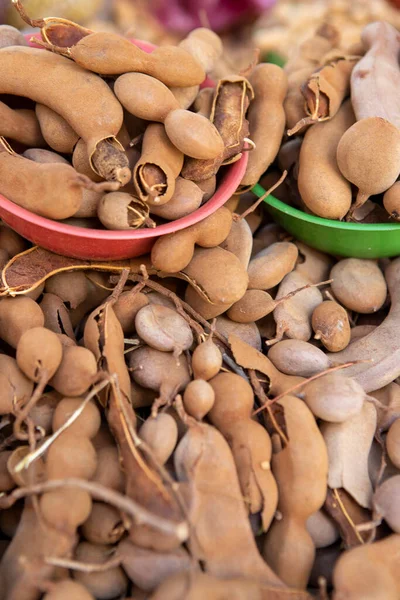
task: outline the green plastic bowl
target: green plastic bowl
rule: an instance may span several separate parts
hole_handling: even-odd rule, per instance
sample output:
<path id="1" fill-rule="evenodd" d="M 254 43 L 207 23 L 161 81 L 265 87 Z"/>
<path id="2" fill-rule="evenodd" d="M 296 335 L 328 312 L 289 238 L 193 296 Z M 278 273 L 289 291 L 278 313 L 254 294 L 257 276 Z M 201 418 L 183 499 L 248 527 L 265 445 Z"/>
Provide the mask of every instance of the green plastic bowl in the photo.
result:
<path id="1" fill-rule="evenodd" d="M 391 257 L 400 255 L 400 223 L 368 224 L 351 223 L 325 219 L 320 217 L 310 215 L 288 205 L 269 194 L 265 199 L 268 210 L 276 222 L 297 239 L 316 249 L 336 256 L 362 258 L 376 258 Z M 253 193 L 260 198 L 266 192 L 261 185 L 257 184 L 252 189 Z"/>

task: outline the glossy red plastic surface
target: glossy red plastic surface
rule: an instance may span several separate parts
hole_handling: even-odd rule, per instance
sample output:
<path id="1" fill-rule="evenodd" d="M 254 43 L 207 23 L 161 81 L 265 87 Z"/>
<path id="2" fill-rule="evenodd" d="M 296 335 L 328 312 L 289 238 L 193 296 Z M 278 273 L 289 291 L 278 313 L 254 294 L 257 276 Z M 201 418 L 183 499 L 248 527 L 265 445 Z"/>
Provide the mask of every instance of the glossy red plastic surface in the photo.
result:
<path id="1" fill-rule="evenodd" d="M 202 220 L 214 212 L 224 204 L 236 190 L 245 172 L 248 156 L 245 152 L 241 159 L 225 169 L 225 173 L 215 193 L 209 201 L 197 210 L 184 218 L 164 224 L 153 229 L 143 229 L 131 231 L 118 231 L 86 229 L 60 223 L 37 215 L 19 206 L 0 195 L 0 218 L 21 235 L 37 245 L 59 254 L 82 259 L 117 260 L 136 257 L 145 254 L 150 251 L 157 238 L 162 235 L 183 229 Z M 155 47 L 151 44 L 138 40 L 131 40 L 138 46 L 147 52 L 151 52 Z"/>

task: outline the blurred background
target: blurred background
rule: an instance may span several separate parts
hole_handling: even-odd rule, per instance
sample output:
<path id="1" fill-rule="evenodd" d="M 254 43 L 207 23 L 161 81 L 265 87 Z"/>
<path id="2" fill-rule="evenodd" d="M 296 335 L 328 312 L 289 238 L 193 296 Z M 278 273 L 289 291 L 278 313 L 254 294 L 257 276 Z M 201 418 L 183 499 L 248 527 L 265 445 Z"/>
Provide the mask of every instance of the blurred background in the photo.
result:
<path id="1" fill-rule="evenodd" d="M 260 59 L 284 62 L 298 43 L 310 36 L 321 23 L 326 22 L 334 25 L 341 31 L 341 46 L 344 51 L 358 41 L 360 31 L 366 23 L 377 20 L 386 20 L 400 29 L 400 0 L 306 0 L 302 1 L 286 0 L 22 0 L 27 12 L 33 18 L 58 16 L 78 22 L 95 31 L 114 31 L 129 37 L 144 39 L 157 44 L 175 43 L 193 28 L 200 26 L 210 27 L 219 33 L 223 39 L 225 48 L 225 59 L 234 63 L 236 70 L 254 60 L 256 49 L 260 49 Z M 9 24 L 24 30 L 29 31 L 19 18 L 10 0 L 0 0 L 0 22 Z"/>

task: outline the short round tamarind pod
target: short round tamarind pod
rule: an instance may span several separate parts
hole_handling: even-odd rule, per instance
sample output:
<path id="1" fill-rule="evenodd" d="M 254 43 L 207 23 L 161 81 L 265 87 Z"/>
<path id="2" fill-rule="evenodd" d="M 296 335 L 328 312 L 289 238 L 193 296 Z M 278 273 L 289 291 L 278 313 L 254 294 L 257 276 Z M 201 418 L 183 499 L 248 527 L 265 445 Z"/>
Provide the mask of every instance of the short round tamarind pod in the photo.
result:
<path id="1" fill-rule="evenodd" d="M 149 416 L 139 430 L 139 437 L 145 441 L 150 447 L 157 460 L 163 465 L 171 455 L 176 445 L 178 437 L 178 430 L 177 425 L 173 417 L 166 413 L 160 413 L 155 417 Z"/>
<path id="2" fill-rule="evenodd" d="M 386 438 L 386 448 L 390 459 L 397 469 L 400 469 L 400 419 L 396 419 L 392 424 L 389 429 Z"/>
<path id="3" fill-rule="evenodd" d="M 15 359 L 5 354 L 0 354 L 0 415 L 11 413 L 19 406 L 27 402 L 31 396 L 33 389 L 33 384 L 19 368 Z"/>
<path id="4" fill-rule="evenodd" d="M 48 435 L 52 433 L 52 424 L 54 412 L 61 398 L 60 394 L 54 390 L 51 390 L 42 395 L 38 402 L 33 406 L 29 412 L 29 416 L 35 426 L 42 428 L 44 432 Z"/>
<path id="5" fill-rule="evenodd" d="M 122 470 L 118 451 L 116 446 L 105 446 L 97 450 L 97 467 L 92 479 L 93 481 L 113 490 L 120 492 L 124 492 L 125 482 L 125 476 Z"/>
<path id="6" fill-rule="evenodd" d="M 40 499 L 40 508 L 44 519 L 55 528 L 64 531 L 71 532 L 86 521 L 90 514 L 92 506 L 91 496 L 87 491 L 76 488 L 65 488 L 51 491 L 44 493 Z"/>
<path id="7" fill-rule="evenodd" d="M 58 581 L 53 584 L 50 591 L 43 596 L 43 600 L 95 600 L 94 596 L 90 593 L 84 585 L 76 581 L 68 579 L 63 579 L 65 580 Z"/>
<path id="8" fill-rule="evenodd" d="M 123 597 L 126 593 L 128 585 L 128 579 L 121 567 L 114 567 L 101 572 L 97 572 L 87 573 L 79 571 L 74 571 L 74 578 L 81 583 L 94 595 L 97 600 L 110 600 L 116 598 Z M 111 551 L 113 547 L 109 545 L 92 544 L 88 542 L 81 542 L 77 547 L 75 553 L 75 559 L 81 562 L 100 564 L 109 560 Z"/>
<path id="9" fill-rule="evenodd" d="M 215 394 L 215 402 L 210 412 L 210 417 L 213 424 L 218 428 L 223 428 L 242 419 L 249 419 L 254 401 L 253 391 L 250 385 L 245 379 L 234 373 L 220 373 L 209 382 L 213 389 Z"/>
<path id="10" fill-rule="evenodd" d="M 4 492 L 8 491 L 12 489 L 16 486 L 15 482 L 8 470 L 7 465 L 9 459 L 12 454 L 12 451 L 5 451 L 0 452 L 0 492 Z"/>
<path id="11" fill-rule="evenodd" d="M 76 478 L 91 479 L 96 470 L 97 464 L 97 459 L 95 450 L 89 439 L 82 436 L 71 434 L 67 430 L 60 435 L 51 445 L 47 453 L 46 466 L 47 464 L 47 475 L 49 480 L 66 478 L 71 477 Z"/>
<path id="12" fill-rule="evenodd" d="M 125 531 L 120 512 L 112 506 L 101 502 L 94 502 L 89 516 L 82 526 L 82 533 L 86 540 L 95 544 L 115 544 L 121 539 Z"/>
<path id="13" fill-rule="evenodd" d="M 336 263 L 332 269 L 329 277 L 333 279 L 331 286 L 333 292 L 338 301 L 346 308 L 362 314 L 367 314 L 375 312 L 380 309 L 386 300 L 387 292 L 387 287 L 385 279 L 377 263 L 373 260 L 352 258 L 343 259 Z"/>
<path id="14" fill-rule="evenodd" d="M 316 548 L 324 548 L 336 542 L 340 536 L 339 531 L 334 521 L 326 514 L 321 509 L 309 516 L 306 522 L 306 527 L 313 540 L 314 544 Z"/>
<path id="15" fill-rule="evenodd" d="M 204 342 L 198 345 L 195 349 L 192 356 L 192 367 L 195 379 L 203 379 L 207 381 L 218 374 L 222 366 L 222 355 L 217 345 L 210 338 Z"/>
<path id="16" fill-rule="evenodd" d="M 21 337 L 24 332 L 34 327 L 43 327 L 44 323 L 44 315 L 39 305 L 32 299 L 23 296 L 5 298 L 0 301 L 0 338 L 14 348 L 16 348 Z"/>
<path id="17" fill-rule="evenodd" d="M 7 468 L 11 476 L 17 485 L 21 487 L 44 482 L 46 479 L 46 469 L 43 458 L 39 457 L 28 466 L 19 471 L 16 471 L 16 467 L 26 456 L 30 454 L 30 450 L 29 446 L 21 445 L 14 449 L 8 459 L 7 464 Z"/>
<path id="18" fill-rule="evenodd" d="M 158 304 L 149 304 L 139 310 L 135 318 L 135 325 L 136 331 L 140 338 L 147 344 L 154 349 L 166 352 L 178 351 L 180 353 L 190 348 L 193 342 L 193 335 L 190 326 L 184 318 L 174 310 Z"/>
<path id="19" fill-rule="evenodd" d="M 49 379 L 54 375 L 60 364 L 62 359 L 62 345 L 55 333 L 43 327 L 35 327 L 24 332 L 19 340 L 16 353 L 16 359 L 19 367 L 27 377 L 33 381 L 38 382 L 43 377 Z"/>
<path id="20" fill-rule="evenodd" d="M 302 340 L 292 339 L 286 339 L 275 344 L 268 350 L 268 357 L 279 371 L 285 374 L 290 375 L 306 377 L 310 377 L 329 368 L 330 364 L 329 359 L 323 351 L 310 343 Z"/>
<path id="21" fill-rule="evenodd" d="M 215 398 L 215 394 L 211 384 L 202 379 L 195 379 L 188 384 L 183 395 L 183 401 L 184 407 L 187 413 L 199 421 L 203 419 L 206 414 L 210 411 L 214 404 Z"/>
<path id="22" fill-rule="evenodd" d="M 82 271 L 72 271 L 70 272 L 62 272 L 54 275 L 46 281 L 45 288 L 46 293 L 52 293 L 58 296 L 64 303 L 68 304 L 71 309 L 73 309 L 80 305 L 86 298 L 88 294 L 88 290 L 87 279 L 85 275 Z"/>
<path id="23" fill-rule="evenodd" d="M 400 504 L 399 500 L 400 494 L 400 475 L 395 475 L 382 483 L 375 491 L 372 501 L 374 512 L 378 516 L 384 518 L 387 523 L 395 533 L 400 533 Z"/>
<path id="24" fill-rule="evenodd" d="M 95 357 L 91 351 L 86 348 L 78 346 L 64 346 L 61 363 L 58 368 L 50 383 L 60 394 L 67 396 L 79 396 L 85 393 L 93 382 L 97 373 L 97 362 Z"/>
<path id="25" fill-rule="evenodd" d="M 100 411 L 92 399 L 85 406 L 83 410 L 72 424 L 68 426 L 68 433 L 79 436 L 82 436 L 90 439 L 94 437 L 100 429 L 101 421 Z M 66 422 L 77 410 L 81 405 L 84 399 L 75 397 L 74 398 L 64 397 L 58 404 L 53 414 L 52 427 L 54 432 L 61 428 Z"/>
<path id="26" fill-rule="evenodd" d="M 315 416 L 329 422 L 336 423 L 341 423 L 356 415 L 361 411 L 365 397 L 365 393 L 361 385 L 352 378 L 344 375 L 338 372 L 333 372 L 325 375 L 306 384 L 302 390 L 305 402 Z"/>
<path id="27" fill-rule="evenodd" d="M 316 307 L 313 312 L 311 321 L 313 329 L 315 333 L 315 338 L 320 339 L 325 348 L 331 352 L 337 352 L 342 350 L 348 346 L 351 337 L 349 320 L 346 310 L 336 302 L 327 300 L 323 302 Z"/>

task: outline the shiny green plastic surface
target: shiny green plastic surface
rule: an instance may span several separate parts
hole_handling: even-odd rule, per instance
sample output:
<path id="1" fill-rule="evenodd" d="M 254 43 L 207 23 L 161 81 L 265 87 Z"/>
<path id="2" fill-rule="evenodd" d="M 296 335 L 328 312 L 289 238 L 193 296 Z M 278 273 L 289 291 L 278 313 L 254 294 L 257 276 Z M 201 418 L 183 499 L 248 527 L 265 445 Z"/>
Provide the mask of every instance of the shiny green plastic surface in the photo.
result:
<path id="1" fill-rule="evenodd" d="M 372 258 L 392 257 L 400 254 L 400 223 L 366 224 L 351 223 L 325 219 L 320 217 L 310 215 L 284 203 L 270 194 L 265 200 L 269 211 L 276 222 L 297 239 L 318 250 L 337 256 L 345 257 Z M 261 197 L 265 192 L 261 185 L 257 184 L 251 189 L 256 196 Z"/>

